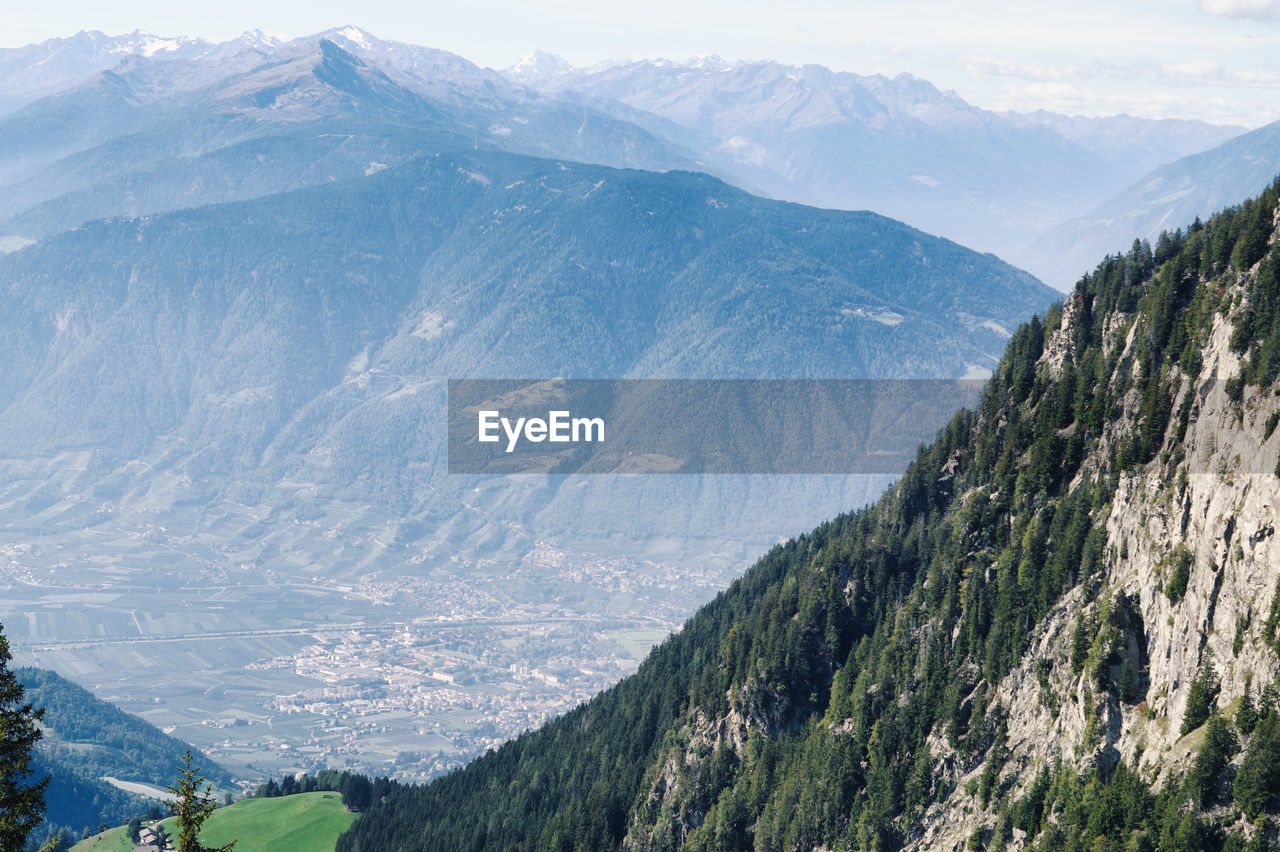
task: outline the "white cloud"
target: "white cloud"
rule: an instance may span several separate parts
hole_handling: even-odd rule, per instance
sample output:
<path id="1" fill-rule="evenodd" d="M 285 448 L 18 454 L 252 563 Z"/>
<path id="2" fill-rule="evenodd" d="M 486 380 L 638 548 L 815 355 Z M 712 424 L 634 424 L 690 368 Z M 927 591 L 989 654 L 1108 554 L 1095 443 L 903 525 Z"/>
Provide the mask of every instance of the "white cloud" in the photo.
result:
<path id="1" fill-rule="evenodd" d="M 1211 59 L 1192 59 L 1160 66 L 1160 70 L 1164 76 L 1185 84 L 1216 85 L 1225 85 L 1250 88 L 1280 88 L 1280 76 L 1270 71 L 1247 71 L 1228 68 Z"/>
<path id="2" fill-rule="evenodd" d="M 1035 66 L 985 55 L 966 55 L 959 58 L 958 62 L 961 68 L 971 74 L 984 76 L 1010 77 L 1030 81 L 1059 81 L 1076 76 L 1076 69 L 1069 67 L 1061 69 Z"/>
<path id="3" fill-rule="evenodd" d="M 956 63 L 965 72 L 979 77 L 1006 78 L 1032 83 L 1060 83 L 1077 84 L 1086 81 L 1121 81 L 1131 83 L 1140 80 L 1183 86 L 1205 86 L 1265 89 L 1280 88 L 1280 74 L 1264 70 L 1245 70 L 1229 67 L 1212 58 L 1190 58 L 1175 62 L 1159 63 L 1144 59 L 1119 62 L 1093 61 L 1080 64 L 1065 64 L 1059 67 L 1026 64 L 990 56 L 969 54 L 959 57 Z"/>
<path id="4" fill-rule="evenodd" d="M 1223 68 L 1217 61 L 1209 59 L 1192 59 L 1174 63 L 1165 64 L 1162 69 L 1168 76 L 1194 78 L 1215 77 L 1221 74 Z"/>
<path id="5" fill-rule="evenodd" d="M 1275 20 L 1280 19 L 1280 0 L 1200 0 L 1200 7 L 1203 12 L 1217 16 L 1263 20 Z"/>

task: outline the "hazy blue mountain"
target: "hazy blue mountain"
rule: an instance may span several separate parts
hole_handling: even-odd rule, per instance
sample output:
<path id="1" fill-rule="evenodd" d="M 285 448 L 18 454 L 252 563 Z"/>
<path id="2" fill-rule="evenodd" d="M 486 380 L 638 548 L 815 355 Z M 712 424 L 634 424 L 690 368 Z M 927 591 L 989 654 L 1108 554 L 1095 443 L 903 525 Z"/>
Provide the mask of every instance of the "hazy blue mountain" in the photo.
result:
<path id="1" fill-rule="evenodd" d="M 1160 123 L 1122 117 L 1089 121 L 1045 114 L 999 114 L 981 109 L 906 73 L 893 78 L 835 72 L 819 66 L 794 67 L 772 62 L 728 63 L 713 57 L 682 64 L 661 59 L 569 70 L 559 58 L 536 54 L 506 72 L 512 79 L 604 109 L 700 153 L 705 160 L 739 184 L 780 198 L 845 209 L 871 209 L 974 247 L 1007 255 L 1058 223 L 1092 207 L 1156 163 L 1216 144 L 1239 130 L 1195 123 Z"/>
<path id="2" fill-rule="evenodd" d="M 0 230 L 33 238 L 105 216 L 132 215 L 261 195 L 312 183 L 363 174 L 381 156 L 410 156 L 431 145 L 462 147 L 463 140 L 442 129 L 440 111 L 325 41 L 311 51 L 296 50 L 205 88 L 148 103 L 136 93 L 136 76 L 107 72 L 73 91 L 38 102 L 0 122 L 0 135 L 12 135 L 47 154 L 54 146 L 39 147 L 41 140 L 56 139 L 56 129 L 68 112 L 103 116 L 100 126 L 65 131 L 70 137 L 56 162 L 12 176 L 0 212 L 8 220 Z M 370 125 L 365 132 L 351 132 L 364 122 Z"/>
<path id="3" fill-rule="evenodd" d="M 1093 208 L 1157 164 L 1218 144 L 1241 128 L 1120 116 L 1099 119 L 985 111 L 908 74 L 891 79 L 767 62 L 729 63 L 711 57 L 688 63 L 649 61 L 573 69 L 560 58 L 539 51 L 501 74 L 444 51 L 383 39 L 350 25 L 283 43 L 254 32 L 221 44 L 136 34 L 114 38 L 91 32 L 0 53 L 0 104 L 8 91 L 10 115 L 0 117 L 0 181 L 7 185 L 0 211 L 0 239 L 28 239 L 104 216 L 140 214 L 251 197 L 354 176 L 439 150 L 492 148 L 622 167 L 705 170 L 758 194 L 840 209 L 869 209 L 980 249 L 1011 256 L 1042 233 Z M 327 76 L 323 68 L 345 61 L 353 68 Z M 341 129 L 306 123 L 354 119 Z M 236 146 L 271 137 L 266 150 Z"/>
<path id="4" fill-rule="evenodd" d="M 1207 151 L 1187 156 L 1157 168 L 1094 209 L 1053 229 L 1016 255 L 1016 261 L 1056 287 L 1065 288 L 1086 271 L 1092 259 L 1127 250 L 1135 238 L 1153 240 L 1163 231 L 1188 226 L 1196 217 L 1205 218 L 1226 207 L 1240 203 L 1280 172 L 1280 121 L 1231 139 Z"/>
<path id="5" fill-rule="evenodd" d="M 211 469 L 252 466 L 279 455 L 281 431 L 318 422 L 293 418 L 326 393 L 355 402 L 370 392 L 348 382 L 351 362 L 367 352 L 369 365 L 408 382 L 456 376 L 549 373 L 583 376 L 955 376 L 991 367 L 1013 321 L 1040 306 L 1049 292 L 1035 280 L 996 261 L 872 214 L 822 211 L 756 198 L 701 174 L 624 171 L 502 154 L 436 155 L 370 178 L 236 206 L 205 207 L 189 213 L 84 226 L 7 257 L 0 264 L 10 306 L 4 347 L 17 367 L 0 379 L 0 440 L 14 456 L 97 443 L 126 459 L 166 436 L 182 436 Z M 228 409 L 226 397 L 254 388 L 263 391 Z"/>
<path id="6" fill-rule="evenodd" d="M 993 367 L 1011 326 L 1049 302 L 1049 288 L 1000 261 L 871 213 L 822 210 L 758 198 L 701 173 L 623 170 L 481 150 L 434 154 L 374 174 L 246 201 L 80 225 L 0 258 L 0 358 L 8 367 L 0 376 L 0 525 L 14 553 L 8 575 L 29 616 L 6 627 L 22 661 L 87 673 L 114 699 L 129 701 L 162 675 L 176 697 L 156 712 L 202 746 L 221 744 L 225 735 L 205 721 L 247 717 L 259 737 L 307 738 L 306 724 L 268 721 L 273 696 L 317 687 L 291 669 L 264 673 L 249 666 L 297 651 L 323 625 L 412 623 L 465 616 L 500 619 L 513 610 L 560 630 L 670 627 L 723 585 L 749 554 L 801 524 L 874 498 L 891 476 L 492 477 L 448 475 L 444 461 L 446 379 L 466 377 L 940 377 L 979 373 Z"/>
<path id="7" fill-rule="evenodd" d="M 129 216 L 259 196 L 313 184 L 360 176 L 429 152 L 497 148 L 654 169 L 695 166 L 694 158 L 633 125 L 553 101 L 517 87 L 450 54 L 391 44 L 384 51 L 395 63 L 397 80 L 324 36 L 282 45 L 267 58 L 240 53 L 221 80 L 190 90 L 182 63 L 133 60 L 127 66 L 100 74 L 72 90 L 48 97 L 0 120 L 0 139 L 9 142 L 0 158 L 0 179 L 8 184 L 0 205 L 0 235 L 33 238 L 106 216 Z M 334 34 L 349 45 L 356 30 Z"/>
<path id="8" fill-rule="evenodd" d="M 116 75 L 107 72 L 72 90 L 58 93 L 0 119 L 0 141 L 3 153 L 0 157 L 0 177 L 13 180 L 25 171 L 35 169 L 94 143 L 104 137 L 122 132 L 137 114 L 137 99 L 126 82 Z"/>
<path id="9" fill-rule="evenodd" d="M 1099 117 L 1071 116 L 1039 110 L 1029 113 L 1004 112 L 1003 116 L 1018 124 L 1048 126 L 1065 138 L 1098 155 L 1130 175 L 1135 179 L 1160 166 L 1186 156 L 1206 151 L 1248 131 L 1247 127 L 1236 125 L 1216 125 L 1198 120 L 1182 119 L 1147 119 L 1121 115 Z"/>
<path id="10" fill-rule="evenodd" d="M 815 476 L 783 487 L 765 477 L 513 481 L 445 475 L 443 463 L 443 379 L 470 376 L 938 377 L 971 374 L 992 367 L 1012 325 L 1047 302 L 1049 289 L 1004 263 L 873 214 L 818 210 L 754 197 L 702 174 L 626 171 L 500 154 L 437 155 L 358 180 L 245 202 L 139 219 L 87 224 L 0 259 L 0 285 L 7 294 L 0 357 L 13 366 L 0 377 L 0 457 L 21 460 L 2 510 L 17 528 L 51 531 L 114 528 L 129 511 L 174 518 L 231 501 L 263 506 L 271 522 L 244 521 L 232 532 L 238 550 L 209 558 L 225 567 L 247 559 L 290 575 L 402 569 L 412 555 L 435 566 L 463 556 L 534 548 L 520 524 L 561 545 L 612 540 L 615 553 L 660 539 L 766 543 L 799 518 L 870 497 L 868 482 Z M 273 551 L 268 534 L 342 503 L 363 518 L 395 518 L 395 545 L 356 563 L 316 542 Z M 86 452 L 87 465 L 72 470 L 55 460 Z"/>
<path id="11" fill-rule="evenodd" d="M 278 44 L 276 40 L 257 31 L 249 32 L 237 39 L 221 44 L 190 37 L 164 38 L 140 31 L 120 36 L 109 36 L 97 31 L 82 31 L 70 37 L 50 39 L 40 43 L 14 48 L 0 48 L 0 115 L 47 95 L 66 90 L 86 81 L 101 72 L 113 69 L 132 57 L 142 57 L 194 61 L 211 70 L 242 51 L 267 52 Z"/>
<path id="12" fill-rule="evenodd" d="M 109 139 L 136 132 L 155 111 L 142 110 L 145 105 L 209 85 L 259 65 L 275 47 L 275 42 L 255 33 L 217 46 L 191 39 L 160 40 L 164 45 L 178 46 L 171 50 L 134 50 L 158 40 L 151 36 L 108 39 L 98 33 L 81 33 L 69 40 L 63 50 L 43 60 L 25 48 L 8 51 L 7 68 L 0 72 L 0 92 L 16 78 L 40 70 L 76 45 L 102 47 L 94 61 L 78 64 L 76 73 L 59 74 L 48 84 L 51 91 L 25 99 L 12 111 L 0 110 L 0 133 L 5 144 L 0 147 L 0 180 L 16 173 L 39 174 L 39 167 Z M 34 61 L 32 68 L 21 64 Z"/>

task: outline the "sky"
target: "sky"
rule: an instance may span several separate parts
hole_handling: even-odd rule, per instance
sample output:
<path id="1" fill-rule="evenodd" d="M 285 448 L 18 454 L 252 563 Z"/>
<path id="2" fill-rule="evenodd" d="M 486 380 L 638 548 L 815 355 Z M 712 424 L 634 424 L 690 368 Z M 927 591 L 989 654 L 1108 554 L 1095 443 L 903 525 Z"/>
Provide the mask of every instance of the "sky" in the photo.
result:
<path id="1" fill-rule="evenodd" d="M 351 23 L 381 37 L 449 50 L 487 67 L 506 68 L 536 47 L 560 55 L 579 66 L 610 59 L 685 58 L 713 54 L 732 60 L 774 59 L 791 64 L 812 63 L 859 73 L 912 73 L 987 109 L 1047 110 L 1086 115 L 1128 114 L 1154 118 L 1193 118 L 1252 127 L 1280 119 L 1280 0 L 1065 0 L 1058 2 L 875 0 L 617 0 L 456 0 L 452 3 L 320 0 L 263 3 L 259 0 L 220 0 L 216 3 L 182 4 L 164 0 L 67 0 L 45 5 L 2 0 L 0 47 L 12 47 L 93 28 L 114 35 L 140 29 L 162 35 L 192 35 L 221 41 L 255 28 L 282 37 L 296 37 Z"/>

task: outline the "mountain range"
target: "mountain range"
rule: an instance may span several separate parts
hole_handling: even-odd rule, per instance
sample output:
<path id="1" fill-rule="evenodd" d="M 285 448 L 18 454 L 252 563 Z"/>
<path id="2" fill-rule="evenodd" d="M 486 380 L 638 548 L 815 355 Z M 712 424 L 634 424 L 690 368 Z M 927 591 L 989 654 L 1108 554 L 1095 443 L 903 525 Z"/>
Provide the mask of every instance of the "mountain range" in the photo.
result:
<path id="1" fill-rule="evenodd" d="M 264 195 L 323 182 L 358 177 L 430 152 L 465 149 L 508 150 L 656 170 L 693 166 L 694 161 L 633 126 L 546 100 L 514 87 L 450 54 L 400 45 L 388 45 L 378 53 L 387 70 L 373 66 L 356 54 L 373 49 L 364 34 L 346 30 L 279 46 L 263 57 L 261 43 L 235 44 L 239 51 L 213 59 L 131 58 L 68 89 L 0 117 L 0 138 L 6 142 L 0 164 L 7 195 L 0 209 L 0 231 L 28 240 L 103 217 L 138 215 Z"/>
<path id="2" fill-rule="evenodd" d="M 530 619 L 564 637 L 586 623 L 669 630 L 756 551 L 801 525 L 873 498 L 892 477 L 462 477 L 445 472 L 445 380 L 462 377 L 924 378 L 981 375 L 995 367 L 1010 330 L 1053 298 L 1049 288 L 1003 262 L 873 213 L 824 210 L 753 196 L 706 173 L 644 128 L 539 95 L 472 66 L 444 78 L 430 70 L 452 61 L 425 50 L 386 48 L 400 63 L 376 66 L 357 54 L 362 33 L 334 33 L 244 58 L 245 70 L 186 89 L 201 59 L 139 57 L 0 118 L 14 156 L 29 157 L 9 173 L 0 229 L 26 246 L 0 257 L 6 373 L 0 379 L 0 519 L 6 540 L 5 583 L 28 617 L 4 625 L 24 662 L 70 671 L 132 712 L 154 711 L 201 747 L 223 742 L 218 725 L 243 718 L 246 737 L 276 737 L 266 704 L 317 685 L 290 668 L 276 680 L 250 667 L 298 653 L 323 626 L 410 624 L 469 613 L 478 622 Z M 504 737 L 542 718 L 525 709 L 501 722 Z M 169 682 L 169 703 L 147 707 L 144 689 Z M 469 737 L 441 740 L 452 759 L 472 753 Z M 619 167 L 589 163 L 592 145 L 608 153 Z M 133 664 L 121 668 L 110 650 L 126 648 Z M 206 634 L 223 636 L 215 652 L 200 644 Z M 41 145 L 65 132 L 57 156 Z M 236 772 L 259 772 L 246 752 Z M 614 667 L 588 675 L 603 686 Z"/>
<path id="3" fill-rule="evenodd" d="M 576 377 L 955 377 L 990 368 L 1010 326 L 1049 300 L 1050 291 L 1022 272 L 873 214 L 822 211 L 758 199 L 704 175 L 626 171 L 494 153 L 463 152 L 430 156 L 365 178 L 194 211 L 84 225 L 0 259 L 0 276 L 9 298 L 4 356 L 17 366 L 0 381 L 0 455 L 25 462 L 88 450 L 90 466 L 9 505 L 45 527 L 84 524 L 76 495 L 95 495 L 115 506 L 179 507 L 223 498 L 295 508 L 315 497 L 379 505 L 399 515 L 462 519 L 459 478 L 443 478 L 443 380 L 452 377 L 540 374 Z M 654 511 L 618 516 L 604 495 L 663 493 L 680 531 L 699 510 L 669 503 L 675 484 L 621 485 L 595 480 L 585 487 L 536 489 L 524 510 L 576 529 L 612 530 L 643 541 L 667 513 Z M 774 507 L 755 519 L 757 537 L 783 528 Z M 490 480 L 464 485 L 488 493 L 510 487 Z M 840 483 L 826 499 L 848 499 Z M 745 532 L 732 520 L 725 538 Z"/>
<path id="4" fill-rule="evenodd" d="M 1048 281 L 1060 282 L 1078 273 L 1082 263 L 1105 254 L 1126 252 L 1133 239 L 1157 240 L 1161 232 L 1177 229 L 1237 203 L 1280 172 L 1280 121 L 1243 134 L 1206 151 L 1175 160 L 1158 167 L 1089 213 L 1061 224 L 1013 257 Z"/>
<path id="5" fill-rule="evenodd" d="M 910 74 L 865 76 L 814 66 L 789 66 L 774 62 L 726 62 L 713 56 L 692 62 L 644 61 L 575 69 L 554 57 L 536 54 L 505 72 L 512 79 L 641 124 L 659 136 L 699 152 L 707 164 L 748 189 L 816 206 L 874 210 L 978 249 L 1008 256 L 1062 220 L 1083 214 L 1150 169 L 1182 156 L 1208 149 L 1242 132 L 1245 128 L 1212 126 L 1196 121 L 1153 121 L 1130 118 L 1089 119 L 1044 113 L 997 113 L 981 109 Z"/>
<path id="6" fill-rule="evenodd" d="M 122 357 L 138 344 L 129 330 L 153 325 L 162 282 L 194 276 L 182 251 L 138 253 L 137 229 L 175 236 L 205 222 L 207 237 L 190 242 L 192 254 L 206 247 L 223 267 L 204 274 L 240 286 L 269 277 L 277 295 L 305 286 L 317 269 L 335 279 L 379 281 L 378 317 L 336 327 L 346 342 L 318 360 L 299 365 L 300 375 L 333 359 L 328 381 L 345 388 L 347 366 L 369 359 L 361 374 L 389 376 L 377 354 L 400 334 L 431 353 L 394 368 L 409 383 L 479 366 L 637 375 L 684 374 L 907 377 L 969 374 L 990 369 L 1008 328 L 1048 299 L 1049 292 L 1024 275 L 865 213 L 841 216 L 763 202 L 691 174 L 594 173 L 582 208 L 557 202 L 567 190 L 555 176 L 581 181 L 583 167 L 504 158 L 503 149 L 655 169 L 696 165 L 696 159 L 634 124 L 538 94 L 448 53 L 377 40 L 352 27 L 282 44 L 255 34 L 221 45 L 137 35 L 106 43 L 95 33 L 40 46 L 48 85 L 70 86 L 0 117 L 7 174 L 0 224 L 11 246 L 44 241 L 12 257 L 10 278 L 34 300 L 12 315 L 29 328 L 20 347 L 54 345 L 48 362 L 9 376 L 7 403 L 11 456 L 89 448 L 106 468 L 142 453 L 181 421 L 200 432 L 167 438 L 222 448 L 182 478 L 237 460 L 237 469 L 252 469 L 266 456 L 283 471 L 294 450 L 276 452 L 271 430 L 283 427 L 309 392 L 279 405 L 276 369 L 259 384 L 191 396 L 188 379 L 170 374 L 178 352 L 215 341 L 188 318 L 145 359 Z M 830 324 L 829 336 L 798 351 L 778 324 L 775 342 L 757 341 L 752 286 L 780 286 L 771 307 Z M 422 234 L 403 242 L 378 213 L 384 191 L 400 197 L 420 175 L 445 194 Z M 135 317 L 98 328 L 108 306 L 55 285 L 64 257 L 96 258 L 81 274 L 96 280 L 104 271 Z M 233 427 L 226 410 L 202 410 L 222 398 L 266 401 L 279 419 L 265 432 L 229 441 L 217 429 Z M 585 340 L 535 346 L 536 331 L 567 318 L 546 309 L 563 294 L 605 353 L 589 357 Z M 616 292 L 582 299 L 600 281 L 631 275 L 636 314 L 606 323 Z M 361 492 L 401 508 L 427 485 L 404 482 L 392 488 L 380 473 Z M 274 231 L 297 232 L 299 257 L 262 255 L 249 245 L 291 245 Z M 64 355 L 75 364 L 118 364 L 114 378 L 76 379 Z M 262 351 L 221 327 L 231 362 Z M 29 510 L 71 496 L 61 487 L 40 485 Z M 225 258 L 219 241 L 245 218 L 254 223 Z M 537 500 L 572 501 L 565 518 L 581 518 L 583 502 L 558 490 Z M 115 275 L 135 263 L 154 265 L 149 286 L 132 269 L 127 287 Z M 0 91 L 31 92 L 27 76 L 11 70 Z M 33 56 L 27 49 L 5 53 L 4 68 L 19 68 Z M 315 343 L 291 339 L 285 349 L 302 362 Z M 255 208 L 206 206 L 256 198 L 278 199 Z M 655 273 L 672 281 L 666 293 L 640 285 Z M 533 229 L 521 257 L 507 233 Z M 156 218 L 154 213 L 199 207 L 193 218 Z M 29 444 L 33 422 L 50 423 L 37 448 Z M 837 487 L 829 500 L 865 499 L 861 486 L 853 493 Z M 737 318 L 739 331 L 707 332 L 726 317 Z M 324 232 L 341 238 L 329 253 L 317 253 Z M 565 254 L 585 253 L 578 267 L 562 268 Z M 626 204 L 651 221 L 640 232 Z M 146 285 L 154 291 L 141 303 L 128 293 Z M 942 300 L 923 309 L 913 300 L 931 294 Z M 131 219 L 108 226 L 89 224 L 111 216 Z M 800 269 L 793 258 L 808 255 L 817 266 Z M 421 169 L 443 155 L 450 167 Z M 430 244 L 448 233 L 437 258 Z M 605 244 L 629 249 L 604 257 Z M 311 185 L 312 195 L 281 195 Z M 71 399 L 90 387 L 95 399 Z"/>
<path id="7" fill-rule="evenodd" d="M 221 44 L 136 33 L 115 38 L 92 32 L 0 52 L 0 179 L 8 190 L 0 227 L 0 248 L 103 215 L 136 215 L 350 177 L 453 143 L 617 166 L 705 171 L 758 194 L 838 209 L 868 209 L 984 251 L 1015 259 L 1059 288 L 1067 288 L 1111 242 L 1095 236 L 1111 227 L 1180 223 L 1189 208 L 1169 197 L 1135 198 L 1125 188 L 1151 182 L 1147 174 L 1174 163 L 1194 181 L 1198 165 L 1180 160 L 1197 154 L 1233 173 L 1222 203 L 1240 202 L 1257 184 L 1257 169 L 1228 168 L 1231 151 L 1213 151 L 1247 129 L 1189 121 L 988 111 L 908 74 L 892 78 L 762 62 L 644 60 L 580 68 L 538 50 L 504 72 L 483 69 L 449 52 L 380 39 L 350 25 L 285 43 L 255 31 Z M 328 82 L 357 87 L 338 98 L 372 120 L 367 132 L 309 133 L 308 121 L 335 115 L 334 93 L 309 91 L 321 39 L 341 49 L 359 69 Z M 433 130 L 421 138 L 425 108 L 440 111 L 457 138 L 444 144 Z M 236 100 L 236 89 L 264 93 L 261 104 Z M 224 172 L 253 174 L 253 180 L 229 181 Z"/>
<path id="8" fill-rule="evenodd" d="M 803 527 L 874 500 L 892 477 L 462 477 L 444 468 L 445 381 L 460 377 L 930 378 L 991 375 L 1024 405 L 1028 350 L 1044 345 L 1044 323 L 1015 331 L 1055 295 L 1031 275 L 951 239 L 1008 252 L 1070 216 L 1083 214 L 1164 158 L 1186 154 L 1216 163 L 1241 127 L 989 113 L 909 75 L 890 79 L 763 63 L 629 63 L 581 71 L 544 54 L 499 73 L 442 51 L 387 41 L 348 26 L 284 43 L 255 33 L 227 43 L 88 34 L 0 54 L 0 359 L 0 526 L 3 590 L 27 617 L 4 624 L 23 660 L 70 668 L 135 711 L 148 699 L 139 690 L 162 678 L 173 703 L 149 709 L 207 748 L 233 716 L 263 738 L 290 723 L 312 735 L 322 719 L 287 720 L 264 710 L 271 701 L 312 690 L 317 680 L 294 669 L 270 681 L 308 643 L 378 625 L 430 632 L 464 617 L 484 626 L 517 617 L 551 633 L 614 623 L 668 630 L 729 582 L 748 558 Z M 760 730 L 802 735 L 834 687 L 820 682 L 860 644 L 838 615 L 824 660 L 806 657 L 813 621 L 782 630 L 810 680 L 751 681 L 790 704 Z M 691 837 L 711 805 L 676 794 L 683 777 L 647 741 L 629 744 L 623 791 L 650 790 L 655 809 L 681 813 L 672 837 Z M 1124 288 L 1081 285 L 1109 311 L 1108 355 L 1157 265 L 1176 280 L 1167 239 L 1129 255 Z M 607 804 L 609 838 L 659 836 L 621 794 L 546 818 L 556 827 Z M 692 696 L 675 681 L 637 731 L 690 739 L 707 733 L 674 715 Z M 885 619 L 923 573 L 858 579 Z M 768 559 L 821 587 L 811 547 L 789 544 Z M 1196 262 L 1221 277 L 1241 236 L 1229 225 Z M 952 517 L 936 494 L 937 514 L 877 507 L 895 530 Z M 869 831 L 894 839 L 910 822 L 882 809 Z M 982 426 L 1023 451 L 1021 427 L 988 416 Z M 576 656 L 564 670 L 610 681 L 616 673 Z M 497 734 L 511 736 L 541 718 L 507 714 Z M 673 670 L 715 680 L 682 656 Z M 986 499 L 1027 496 L 1009 484 Z M 992 476 L 989 458 L 963 475 Z M 385 672 L 360 687 L 386 689 Z"/>

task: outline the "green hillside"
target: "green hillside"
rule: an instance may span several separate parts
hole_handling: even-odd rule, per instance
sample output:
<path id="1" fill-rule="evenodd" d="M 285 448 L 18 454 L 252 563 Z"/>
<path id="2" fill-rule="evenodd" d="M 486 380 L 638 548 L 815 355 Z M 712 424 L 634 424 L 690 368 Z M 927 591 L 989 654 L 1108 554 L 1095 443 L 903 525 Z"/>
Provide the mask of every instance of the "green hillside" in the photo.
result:
<path id="1" fill-rule="evenodd" d="M 216 847 L 237 839 L 236 852 L 331 852 L 335 847 L 338 836 L 349 827 L 356 817 L 342 806 L 341 795 L 335 792 L 316 792 L 269 799 L 247 799 L 217 810 L 209 819 L 200 838 L 204 844 Z M 72 848 L 72 852 L 129 852 L 131 848 L 126 827 L 120 827 L 82 841 Z M 171 834 L 177 834 L 171 818 L 164 823 Z"/>
<path id="2" fill-rule="evenodd" d="M 90 691 L 50 670 L 24 666 L 14 673 L 25 688 L 27 700 L 44 709 L 46 734 L 42 742 L 42 755 L 50 764 L 74 767 L 80 774 L 95 778 L 106 776 L 158 786 L 171 782 L 183 765 L 183 755 L 189 744 L 164 733 L 146 721 L 94 696 Z M 220 788 L 228 787 L 232 781 L 225 769 L 202 759 L 202 771 L 211 783 Z"/>
<path id="3" fill-rule="evenodd" d="M 72 847 L 73 852 L 130 852 L 133 846 L 127 835 L 127 826 L 121 826 L 83 840 Z"/>

